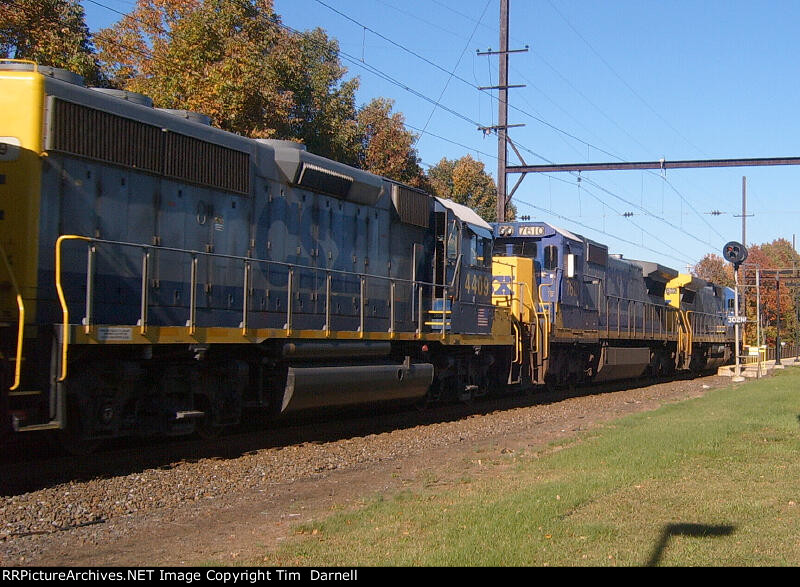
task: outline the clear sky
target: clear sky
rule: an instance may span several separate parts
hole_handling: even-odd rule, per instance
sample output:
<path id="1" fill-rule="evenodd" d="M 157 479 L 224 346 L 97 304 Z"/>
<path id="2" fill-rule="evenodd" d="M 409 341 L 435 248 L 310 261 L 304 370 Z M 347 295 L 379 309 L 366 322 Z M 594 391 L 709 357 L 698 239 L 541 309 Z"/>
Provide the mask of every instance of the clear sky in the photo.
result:
<path id="1" fill-rule="evenodd" d="M 530 49 L 510 56 L 509 83 L 527 86 L 510 90 L 509 124 L 525 124 L 508 132 L 528 164 L 800 156 L 800 120 L 798 116 L 800 36 L 800 1 L 676 0 L 661 2 L 634 0 L 510 0 L 510 49 Z M 476 129 L 497 123 L 497 93 L 477 89 L 498 84 L 498 59 L 476 54 L 499 46 L 499 0 L 274 0 L 285 25 L 301 31 L 320 26 L 339 42 L 348 76 L 360 78 L 359 106 L 378 96 L 390 97 L 418 137 L 417 148 L 425 166 L 470 154 L 497 175 L 497 139 Z M 800 166 L 689 170 L 596 172 L 546 174 L 528 174 L 513 197 L 519 215 L 549 222 L 609 245 L 610 252 L 655 261 L 683 271 L 709 253 L 720 254 L 726 241 L 742 241 L 742 178 L 747 177 L 747 244 L 800 237 Z M 112 23 L 133 7 L 133 0 L 82 0 L 92 32 Z M 520 164 L 511 151 L 508 164 Z M 509 190 L 519 177 L 510 175 Z"/>

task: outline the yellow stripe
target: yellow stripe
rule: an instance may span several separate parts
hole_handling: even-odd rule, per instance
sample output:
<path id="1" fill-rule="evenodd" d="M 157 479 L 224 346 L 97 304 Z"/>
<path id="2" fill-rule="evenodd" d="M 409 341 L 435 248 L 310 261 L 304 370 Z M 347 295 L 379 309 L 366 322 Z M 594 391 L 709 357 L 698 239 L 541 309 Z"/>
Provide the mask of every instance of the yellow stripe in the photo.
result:
<path id="1" fill-rule="evenodd" d="M 256 344 L 269 340 L 315 339 L 387 341 L 391 340 L 418 341 L 437 341 L 455 345 L 514 345 L 514 338 L 511 334 L 501 337 L 477 334 L 447 334 L 443 340 L 440 332 L 422 334 L 408 333 L 369 332 L 308 330 L 260 329 L 249 329 L 246 337 L 240 328 L 196 328 L 193 335 L 188 327 L 172 326 L 149 326 L 145 335 L 137 325 L 91 325 L 88 329 L 83 325 L 69 325 L 69 345 L 114 344 L 139 345 L 144 344 L 193 344 L 198 343 L 221 344 Z"/>

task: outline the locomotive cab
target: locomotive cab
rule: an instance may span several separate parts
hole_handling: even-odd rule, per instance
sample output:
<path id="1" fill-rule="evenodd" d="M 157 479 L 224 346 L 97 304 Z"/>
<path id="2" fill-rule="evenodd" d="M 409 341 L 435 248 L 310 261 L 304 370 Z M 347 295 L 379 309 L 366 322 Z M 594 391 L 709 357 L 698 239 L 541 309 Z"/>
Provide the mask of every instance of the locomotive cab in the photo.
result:
<path id="1" fill-rule="evenodd" d="M 594 331 L 597 327 L 597 305 L 603 271 L 598 272 L 597 267 L 604 267 L 608 250 L 603 246 L 548 224 L 537 222 L 514 223 L 496 224 L 495 257 L 532 259 L 535 279 L 530 280 L 529 287 L 533 290 L 531 298 L 542 304 L 541 310 L 549 315 L 549 321 L 559 327 Z M 496 275 L 495 280 L 504 281 L 505 277 Z"/>
<path id="2" fill-rule="evenodd" d="M 491 301 L 491 287 L 492 233 L 491 226 L 468 207 L 440 198 L 436 198 L 435 212 L 436 244 L 434 259 L 434 280 L 436 284 L 431 313 L 434 319 L 428 324 L 434 329 L 441 328 L 463 333 L 491 333 L 494 313 Z"/>

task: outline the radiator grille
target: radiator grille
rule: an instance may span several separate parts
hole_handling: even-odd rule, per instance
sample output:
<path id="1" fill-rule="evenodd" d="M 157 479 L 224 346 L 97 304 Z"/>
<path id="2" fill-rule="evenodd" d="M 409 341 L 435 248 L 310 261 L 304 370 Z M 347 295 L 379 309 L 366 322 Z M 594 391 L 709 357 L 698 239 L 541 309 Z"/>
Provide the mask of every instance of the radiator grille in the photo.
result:
<path id="1" fill-rule="evenodd" d="M 310 190 L 330 194 L 342 198 L 346 197 L 354 181 L 352 177 L 308 163 L 303 163 L 299 173 L 297 184 Z"/>
<path id="2" fill-rule="evenodd" d="M 159 127 L 55 98 L 51 104 L 51 122 L 47 139 L 47 149 L 53 150 L 153 173 L 188 182 L 244 194 L 249 194 L 249 154 L 174 132 L 165 132 Z"/>
<path id="3" fill-rule="evenodd" d="M 401 222 L 418 226 L 425 228 L 429 228 L 430 218 L 430 197 L 428 194 L 395 184 L 392 187 L 392 202 L 400 218 Z"/>

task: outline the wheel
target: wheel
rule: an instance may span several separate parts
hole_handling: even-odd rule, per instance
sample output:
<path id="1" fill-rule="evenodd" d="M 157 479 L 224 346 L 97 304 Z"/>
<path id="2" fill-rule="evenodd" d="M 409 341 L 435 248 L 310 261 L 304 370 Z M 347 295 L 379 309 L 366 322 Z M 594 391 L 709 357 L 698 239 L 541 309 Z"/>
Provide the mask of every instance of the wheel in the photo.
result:
<path id="1" fill-rule="evenodd" d="M 102 443 L 101 439 L 87 439 L 85 433 L 85 427 L 82 422 L 78 405 L 74 400 L 67 398 L 66 421 L 66 427 L 56 431 L 50 436 L 51 442 L 57 450 L 60 450 L 70 455 L 81 457 L 88 456 L 96 452 Z"/>

